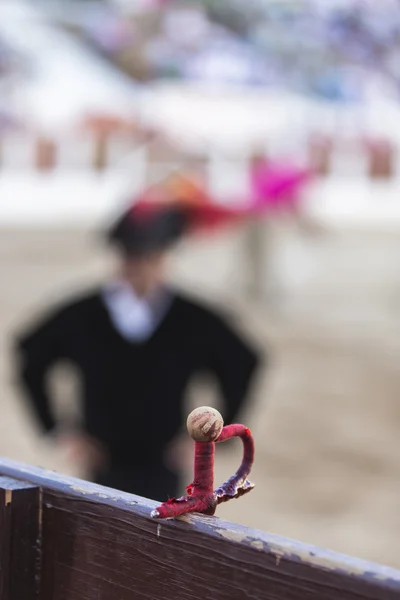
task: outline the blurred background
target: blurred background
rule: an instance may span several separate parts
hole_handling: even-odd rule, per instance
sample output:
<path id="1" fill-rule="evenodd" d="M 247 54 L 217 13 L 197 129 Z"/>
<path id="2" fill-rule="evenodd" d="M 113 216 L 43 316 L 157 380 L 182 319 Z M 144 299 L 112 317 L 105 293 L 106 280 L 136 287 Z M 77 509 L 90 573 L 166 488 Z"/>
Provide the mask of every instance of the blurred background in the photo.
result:
<path id="1" fill-rule="evenodd" d="M 176 284 L 230 312 L 248 334 L 272 355 L 271 368 L 263 373 L 246 420 L 256 436 L 255 491 L 243 500 L 221 506 L 219 516 L 275 533 L 400 567 L 400 370 L 400 159 L 400 4 L 398 0 L 189 0 L 0 0 L 0 455 L 72 474 L 80 474 L 40 438 L 15 390 L 9 345 L 15 329 L 50 302 L 103 278 L 111 264 L 98 234 L 127 197 L 175 170 L 199 174 L 216 203 L 236 205 L 249 200 L 252 158 L 259 153 L 284 169 L 309 169 L 313 176 L 287 211 L 266 210 L 236 228 L 185 241 L 174 255 L 172 278 Z M 240 458 L 240 450 L 217 459 L 217 478 L 221 481 L 234 471 Z M 214 402 L 214 390 L 199 382 L 191 391 L 190 403 Z M 63 373 L 58 382 L 60 404 L 73 398 L 73 378 Z"/>

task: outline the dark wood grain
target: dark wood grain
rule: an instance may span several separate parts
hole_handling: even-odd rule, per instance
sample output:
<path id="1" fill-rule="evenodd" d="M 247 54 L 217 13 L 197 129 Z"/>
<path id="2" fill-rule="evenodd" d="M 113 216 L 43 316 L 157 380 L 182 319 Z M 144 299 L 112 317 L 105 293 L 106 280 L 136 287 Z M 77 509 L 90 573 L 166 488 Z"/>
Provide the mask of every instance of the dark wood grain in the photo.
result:
<path id="1" fill-rule="evenodd" d="M 5 489 L 0 488 L 0 600 L 9 600 L 10 572 L 9 559 L 10 561 L 11 535 L 11 508 L 9 502 L 9 495 Z"/>
<path id="2" fill-rule="evenodd" d="M 39 506 L 40 494 L 37 486 L 4 476 L 0 476 L 0 600 L 34 600 L 38 597 L 39 575 L 39 521 L 40 515 Z"/>
<path id="3" fill-rule="evenodd" d="M 155 503 L 138 497 L 7 461 L 0 461 L 0 473 L 27 480 L 43 489 L 42 572 L 42 600 L 193 600 L 197 599 L 230 600 L 256 599 L 275 600 L 400 600 L 400 573 L 390 568 L 376 565 L 261 532 L 230 524 L 213 517 L 194 516 L 159 522 L 148 517 Z"/>

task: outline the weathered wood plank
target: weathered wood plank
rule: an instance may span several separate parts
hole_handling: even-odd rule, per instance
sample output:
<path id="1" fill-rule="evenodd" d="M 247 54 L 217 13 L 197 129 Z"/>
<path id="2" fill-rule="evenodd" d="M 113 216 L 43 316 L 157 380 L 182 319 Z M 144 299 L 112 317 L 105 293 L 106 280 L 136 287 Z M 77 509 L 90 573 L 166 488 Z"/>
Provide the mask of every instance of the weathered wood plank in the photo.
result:
<path id="1" fill-rule="evenodd" d="M 4 476 L 0 476 L 0 600 L 35 600 L 38 596 L 39 574 L 39 544 L 40 492 L 37 486 Z"/>
<path id="2" fill-rule="evenodd" d="M 0 488 L 0 600 L 9 600 L 10 572 L 10 565 L 11 529 L 11 510 L 8 490 Z"/>
<path id="3" fill-rule="evenodd" d="M 392 569 L 372 564 L 261 532 L 226 523 L 214 517 L 191 516 L 165 522 L 150 519 L 149 514 L 155 506 L 153 502 L 81 481 L 6 461 L 0 461 L 0 473 L 27 480 L 43 488 L 42 600 L 140 600 L 144 599 L 171 600 L 193 600 L 197 599 L 236 600 L 247 598 L 271 600 L 395 600 L 400 598 L 400 573 Z"/>

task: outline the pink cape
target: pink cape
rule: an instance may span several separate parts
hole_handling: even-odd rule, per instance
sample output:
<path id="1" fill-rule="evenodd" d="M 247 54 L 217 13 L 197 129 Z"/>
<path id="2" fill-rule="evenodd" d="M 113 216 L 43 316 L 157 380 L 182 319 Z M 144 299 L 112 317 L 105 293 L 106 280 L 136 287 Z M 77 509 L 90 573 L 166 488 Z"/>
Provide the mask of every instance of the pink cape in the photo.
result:
<path id="1" fill-rule="evenodd" d="M 252 167 L 251 174 L 251 185 L 252 207 L 257 211 L 268 211 L 295 205 L 299 203 L 301 197 L 301 193 L 304 187 L 312 178 L 312 173 L 309 169 L 301 168 L 285 163 L 271 163 L 266 161 Z"/>

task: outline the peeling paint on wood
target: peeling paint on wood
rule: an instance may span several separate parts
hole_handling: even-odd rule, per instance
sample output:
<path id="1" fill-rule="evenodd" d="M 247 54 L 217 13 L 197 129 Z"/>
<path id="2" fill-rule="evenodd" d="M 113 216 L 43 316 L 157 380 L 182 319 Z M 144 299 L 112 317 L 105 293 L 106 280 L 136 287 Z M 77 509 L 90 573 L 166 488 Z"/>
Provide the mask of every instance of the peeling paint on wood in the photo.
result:
<path id="1" fill-rule="evenodd" d="M 396 570 L 362 561 L 273 535 L 224 522 L 215 517 L 189 515 L 155 524 L 149 515 L 157 503 L 105 488 L 3 460 L 0 464 L 0 474 L 23 479 L 41 487 L 43 496 L 42 541 L 42 600 L 128 600 L 149 598 L 159 600 L 202 600 L 207 597 L 216 600 L 243 600 L 247 598 L 271 600 L 390 600 L 400 599 L 400 573 Z"/>
<path id="2" fill-rule="evenodd" d="M 39 515 L 39 504 L 40 500 L 39 489 L 29 483 L 25 483 L 12 478 L 0 476 L 0 600 L 33 600 L 37 598 L 38 571 Z"/>

